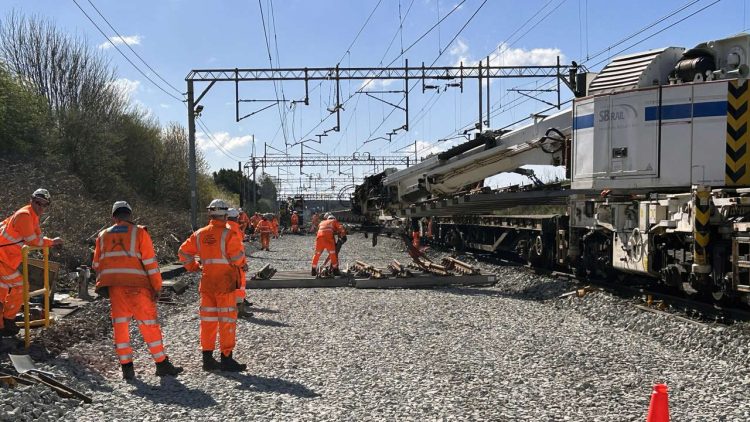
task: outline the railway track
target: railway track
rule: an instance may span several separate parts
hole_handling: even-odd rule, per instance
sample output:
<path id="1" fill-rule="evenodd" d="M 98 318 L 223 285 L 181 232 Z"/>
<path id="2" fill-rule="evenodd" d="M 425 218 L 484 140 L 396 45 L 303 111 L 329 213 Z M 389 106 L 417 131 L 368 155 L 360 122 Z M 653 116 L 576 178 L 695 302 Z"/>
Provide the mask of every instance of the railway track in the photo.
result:
<path id="1" fill-rule="evenodd" d="M 464 252 L 479 262 L 490 265 L 515 268 L 520 271 L 532 271 L 539 275 L 544 276 L 567 279 L 576 282 L 580 288 L 590 287 L 608 292 L 616 296 L 633 301 L 633 305 L 642 310 L 684 320 L 691 323 L 708 324 L 715 323 L 725 325 L 750 321 L 750 309 L 741 305 L 727 305 L 715 303 L 708 299 L 675 294 L 658 285 L 654 281 L 644 277 L 632 276 L 628 284 L 624 284 L 610 280 L 592 277 L 583 277 L 563 271 L 552 271 L 533 267 L 512 254 L 488 253 L 484 251 L 471 250 Z M 444 252 L 450 251 L 447 247 L 437 244 L 431 244 L 434 250 Z M 565 295 L 571 295 L 578 292 L 573 291 Z"/>

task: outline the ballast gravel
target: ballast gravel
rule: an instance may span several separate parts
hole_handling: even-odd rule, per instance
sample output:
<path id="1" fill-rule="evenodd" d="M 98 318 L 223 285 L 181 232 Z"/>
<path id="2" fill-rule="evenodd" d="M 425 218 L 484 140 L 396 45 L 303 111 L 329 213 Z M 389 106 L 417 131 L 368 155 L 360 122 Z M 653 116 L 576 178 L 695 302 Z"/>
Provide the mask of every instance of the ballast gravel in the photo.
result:
<path id="1" fill-rule="evenodd" d="M 581 298 L 559 295 L 577 288 L 573 282 L 538 275 L 524 268 L 478 264 L 484 272 L 496 272 L 499 281 L 495 287 L 404 290 L 306 289 L 248 290 L 255 316 L 238 322 L 235 357 L 249 366 L 242 374 L 206 373 L 201 370 L 198 329 L 196 275 L 182 275 L 193 284 L 174 304 L 159 306 L 168 356 L 186 371 L 178 377 L 159 378 L 136 329 L 132 326 L 137 381 L 124 383 L 113 350 L 107 303 L 99 300 L 38 336 L 32 354 L 42 368 L 67 376 L 71 384 L 94 397 L 92 405 L 61 398 L 42 386 L 0 388 L 0 420 L 78 420 L 82 421 L 171 420 L 225 421 L 230 420 L 353 420 L 644 421 L 653 383 L 668 383 L 671 415 L 674 421 L 750 421 L 750 328 L 746 325 L 704 326 L 638 310 L 627 300 L 596 291 Z M 260 252 L 251 244 L 251 267 L 257 269 L 268 263 L 279 270 L 308 270 L 314 236 L 289 236 L 271 242 L 271 252 Z M 344 263 L 359 259 L 383 268 L 393 259 L 408 261 L 398 241 L 382 237 L 375 249 L 359 234 L 352 234 L 341 255 Z M 0 368 L 8 369 L 6 354 L 0 354 Z M 439 258 L 446 253 L 431 251 L 430 256 Z"/>

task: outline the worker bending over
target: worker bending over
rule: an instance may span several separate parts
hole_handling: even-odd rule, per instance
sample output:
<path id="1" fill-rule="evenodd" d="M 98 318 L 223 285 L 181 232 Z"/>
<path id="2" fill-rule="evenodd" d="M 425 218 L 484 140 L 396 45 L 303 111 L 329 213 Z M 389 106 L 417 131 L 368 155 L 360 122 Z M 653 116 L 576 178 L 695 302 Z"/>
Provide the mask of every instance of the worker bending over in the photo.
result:
<path id="1" fill-rule="evenodd" d="M 245 256 L 242 267 L 238 268 L 239 286 L 235 293 L 236 301 L 238 309 L 238 316 L 253 315 L 245 311 L 246 285 L 246 279 L 247 261 Z M 236 241 L 240 242 L 239 248 L 244 251 L 244 245 L 241 240 L 244 239 L 244 234 L 238 221 L 241 214 L 236 208 L 229 208 L 227 214 L 227 227 L 237 235 L 235 239 Z"/>
<path id="2" fill-rule="evenodd" d="M 317 266 L 321 255 L 324 249 L 328 251 L 334 275 L 339 275 L 338 260 L 336 248 L 335 235 L 338 235 L 339 238 L 346 239 L 346 231 L 332 214 L 328 213 L 325 220 L 320 223 L 318 229 L 315 244 L 315 253 L 312 260 L 312 264 L 311 275 L 317 276 Z"/>
<path id="3" fill-rule="evenodd" d="M 45 189 L 37 189 L 32 195 L 29 204 L 19 209 L 11 216 L 0 223 L 0 313 L 2 317 L 0 321 L 0 336 L 14 336 L 20 331 L 15 322 L 15 317 L 23 303 L 23 277 L 18 269 L 22 261 L 22 246 L 27 245 L 37 247 L 46 247 L 60 245 L 64 242 L 59 237 L 52 239 L 42 236 L 39 224 L 39 218 L 51 203 L 50 193 Z"/>
<path id="4" fill-rule="evenodd" d="M 260 236 L 261 250 L 269 251 L 270 242 L 270 238 L 274 231 L 273 224 L 269 221 L 268 216 L 264 214 L 261 220 L 257 225 L 255 230 L 255 234 Z"/>
<path id="5" fill-rule="evenodd" d="M 129 324 L 133 317 L 137 320 L 139 329 L 156 365 L 156 375 L 160 376 L 180 374 L 184 369 L 172 365 L 165 353 L 160 326 L 157 321 L 157 310 L 156 301 L 161 291 L 162 281 L 151 238 L 146 228 L 131 222 L 132 208 L 126 201 L 116 201 L 112 208 L 112 218 L 114 225 L 102 231 L 96 239 L 92 268 L 97 272 L 96 290 L 101 296 L 110 298 L 115 348 L 122 369 L 123 379 L 130 380 L 135 377 L 133 362 L 133 351 L 130 341 Z"/>
<path id="6" fill-rule="evenodd" d="M 201 299 L 199 314 L 200 318 L 200 332 L 203 363 L 202 368 L 207 371 L 218 370 L 236 372 L 244 371 L 247 367 L 233 359 L 233 352 L 236 342 L 236 321 L 237 317 L 236 292 L 240 285 L 239 270 L 245 261 L 245 254 L 236 238 L 236 234 L 227 227 L 228 205 L 221 199 L 214 199 L 207 208 L 210 220 L 208 225 L 194 232 L 179 248 L 179 258 L 188 271 L 203 270 L 199 288 Z M 218 363 L 213 356 L 218 333 L 222 360 Z M 200 265 L 196 262 L 196 257 L 200 257 Z"/>
<path id="7" fill-rule="evenodd" d="M 291 217 L 291 229 L 292 233 L 298 234 L 299 232 L 299 217 L 297 211 L 294 211 Z"/>

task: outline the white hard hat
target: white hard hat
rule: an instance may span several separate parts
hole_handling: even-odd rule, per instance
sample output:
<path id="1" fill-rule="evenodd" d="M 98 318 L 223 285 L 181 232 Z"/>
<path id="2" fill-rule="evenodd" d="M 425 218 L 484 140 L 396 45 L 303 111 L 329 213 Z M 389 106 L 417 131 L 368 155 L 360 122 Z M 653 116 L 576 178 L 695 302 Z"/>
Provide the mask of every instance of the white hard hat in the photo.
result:
<path id="1" fill-rule="evenodd" d="M 293 211 L 293 214 L 297 214 L 297 211 Z"/>
<path id="2" fill-rule="evenodd" d="M 32 195 L 33 198 L 40 198 L 45 200 L 49 202 L 51 202 L 51 196 L 48 191 L 48 190 L 40 188 L 40 189 L 35 190 Z"/>
<path id="3" fill-rule="evenodd" d="M 238 218 L 239 216 L 239 212 L 237 209 L 233 208 L 229 208 L 227 211 L 227 217 L 230 218 Z"/>
<path id="4" fill-rule="evenodd" d="M 227 215 L 228 206 L 224 200 L 220 199 L 213 199 L 207 208 L 209 216 L 215 216 L 222 217 Z"/>
<path id="5" fill-rule="evenodd" d="M 117 201 L 113 204 L 112 209 L 112 215 L 114 215 L 117 210 L 122 208 L 126 209 L 132 213 L 132 207 L 125 201 Z"/>
<path id="6" fill-rule="evenodd" d="M 328 216 L 326 218 L 329 220 L 334 220 L 337 218 L 332 214 L 328 214 Z"/>

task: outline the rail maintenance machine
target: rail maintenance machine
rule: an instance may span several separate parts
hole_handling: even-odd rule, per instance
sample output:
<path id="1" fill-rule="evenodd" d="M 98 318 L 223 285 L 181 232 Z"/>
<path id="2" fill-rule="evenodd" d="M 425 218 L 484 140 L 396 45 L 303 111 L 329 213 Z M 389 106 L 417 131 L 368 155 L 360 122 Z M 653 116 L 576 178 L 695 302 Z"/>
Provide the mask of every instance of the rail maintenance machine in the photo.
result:
<path id="1" fill-rule="evenodd" d="M 669 47 L 614 58 L 599 74 L 572 73 L 568 82 L 576 94 L 572 107 L 510 131 L 487 131 L 466 142 L 399 172 L 392 168 L 364 180 L 352 197 L 352 211 L 367 216 L 367 229 L 376 232 L 389 222 L 406 219 L 430 220 L 435 242 L 492 252 L 510 252 L 538 267 L 566 270 L 597 277 L 615 278 L 627 283 L 627 273 L 651 277 L 669 286 L 719 299 L 748 299 L 750 290 L 750 93 L 747 80 L 750 51 L 750 34 L 741 34 L 728 38 L 702 43 L 693 48 Z M 530 173 L 523 165 L 565 165 L 569 181 L 520 191 L 479 189 L 485 178 L 505 172 Z M 538 216 L 526 211 L 542 205 L 557 205 L 565 211 Z M 528 205 L 521 215 L 501 215 L 501 210 L 515 210 Z"/>

